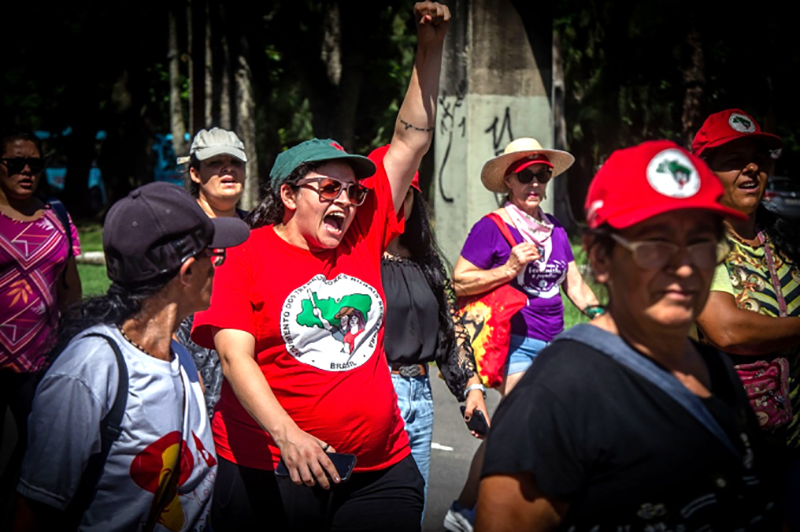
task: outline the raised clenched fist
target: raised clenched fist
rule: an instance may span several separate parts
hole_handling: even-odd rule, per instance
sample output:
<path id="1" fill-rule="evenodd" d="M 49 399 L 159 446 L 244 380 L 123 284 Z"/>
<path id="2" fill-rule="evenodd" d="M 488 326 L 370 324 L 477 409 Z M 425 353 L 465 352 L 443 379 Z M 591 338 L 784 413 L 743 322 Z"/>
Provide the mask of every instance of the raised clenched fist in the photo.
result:
<path id="1" fill-rule="evenodd" d="M 418 41 L 419 45 L 442 43 L 445 37 L 451 16 L 448 6 L 435 2 L 426 1 L 416 3 L 414 7 L 415 20 L 417 25 L 418 33 Z"/>

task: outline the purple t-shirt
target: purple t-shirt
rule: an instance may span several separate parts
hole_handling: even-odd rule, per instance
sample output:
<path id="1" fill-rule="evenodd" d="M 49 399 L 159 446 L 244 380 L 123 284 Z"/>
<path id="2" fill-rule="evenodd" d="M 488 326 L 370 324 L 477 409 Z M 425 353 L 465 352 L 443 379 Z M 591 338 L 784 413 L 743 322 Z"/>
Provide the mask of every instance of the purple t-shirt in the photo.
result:
<path id="1" fill-rule="evenodd" d="M 510 284 L 528 295 L 528 304 L 511 319 L 511 332 L 515 335 L 525 336 L 549 342 L 564 329 L 564 314 L 563 305 L 560 295 L 560 284 L 564 281 L 569 264 L 574 258 L 565 229 L 555 217 L 548 215 L 549 221 L 555 225 L 552 236 L 552 251 L 544 270 L 540 271 L 539 262 L 529 264 Z M 506 263 L 510 255 L 511 247 L 495 223 L 489 217 L 484 217 L 473 226 L 461 252 L 462 257 L 477 267 L 488 270 Z M 525 242 L 523 237 L 515 227 L 506 224 L 517 243 Z"/>

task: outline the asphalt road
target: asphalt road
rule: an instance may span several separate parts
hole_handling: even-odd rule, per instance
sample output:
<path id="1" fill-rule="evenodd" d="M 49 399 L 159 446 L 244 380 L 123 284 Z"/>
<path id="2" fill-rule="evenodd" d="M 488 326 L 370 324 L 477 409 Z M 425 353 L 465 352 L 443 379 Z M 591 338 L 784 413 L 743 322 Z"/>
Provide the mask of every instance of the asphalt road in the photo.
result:
<path id="1" fill-rule="evenodd" d="M 443 380 L 436 375 L 434 365 L 431 380 L 435 410 L 432 454 L 426 513 L 423 525 L 423 532 L 444 532 L 443 519 L 452 502 L 459 494 L 464 484 L 473 455 L 480 442 L 470 434 L 464 423 L 459 410 L 459 404 L 448 390 Z M 491 417 L 501 397 L 496 391 L 490 390 L 487 395 L 487 407 Z"/>

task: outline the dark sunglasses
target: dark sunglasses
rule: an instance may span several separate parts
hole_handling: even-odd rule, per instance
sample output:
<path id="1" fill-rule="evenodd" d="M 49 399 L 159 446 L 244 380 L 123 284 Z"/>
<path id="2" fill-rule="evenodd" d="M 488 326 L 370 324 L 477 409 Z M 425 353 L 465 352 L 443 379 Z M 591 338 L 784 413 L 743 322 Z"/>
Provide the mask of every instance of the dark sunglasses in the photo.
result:
<path id="1" fill-rule="evenodd" d="M 359 206 L 363 204 L 367 196 L 369 189 L 357 183 L 346 183 L 330 177 L 315 177 L 303 179 L 297 182 L 297 186 L 302 186 L 316 181 L 318 185 L 316 189 L 321 201 L 333 202 L 340 196 L 343 190 L 347 190 L 347 195 L 349 199 L 354 205 Z"/>
<path id="2" fill-rule="evenodd" d="M 205 248 L 192 256 L 197 260 L 205 258 L 210 258 L 213 265 L 217 267 L 222 265 L 224 263 L 226 256 L 226 248 Z"/>
<path id="3" fill-rule="evenodd" d="M 26 166 L 30 168 L 31 173 L 38 174 L 44 170 L 45 166 L 45 160 L 42 158 L 31 158 L 16 157 L 12 158 L 1 158 L 0 162 L 7 166 L 9 174 L 13 175 L 22 173 Z"/>
<path id="4" fill-rule="evenodd" d="M 530 184 L 535 177 L 538 183 L 545 184 L 552 178 L 552 168 L 544 168 L 535 173 L 529 169 L 524 169 L 516 173 L 518 181 L 522 184 Z"/>

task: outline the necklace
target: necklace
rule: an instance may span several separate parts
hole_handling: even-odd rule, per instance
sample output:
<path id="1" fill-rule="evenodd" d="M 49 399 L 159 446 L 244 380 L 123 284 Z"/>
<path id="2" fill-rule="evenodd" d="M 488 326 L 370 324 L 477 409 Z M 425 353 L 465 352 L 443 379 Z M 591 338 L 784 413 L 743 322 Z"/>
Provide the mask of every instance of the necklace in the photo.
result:
<path id="1" fill-rule="evenodd" d="M 409 262 L 412 260 L 408 257 L 404 257 L 399 255 L 395 255 L 388 252 L 389 251 L 384 251 L 382 259 L 397 262 Z"/>
<path id="2" fill-rule="evenodd" d="M 144 353 L 151 357 L 156 358 L 156 357 L 140 345 L 132 340 L 125 332 L 121 324 L 117 324 L 117 328 L 125 340 L 133 346 Z"/>

